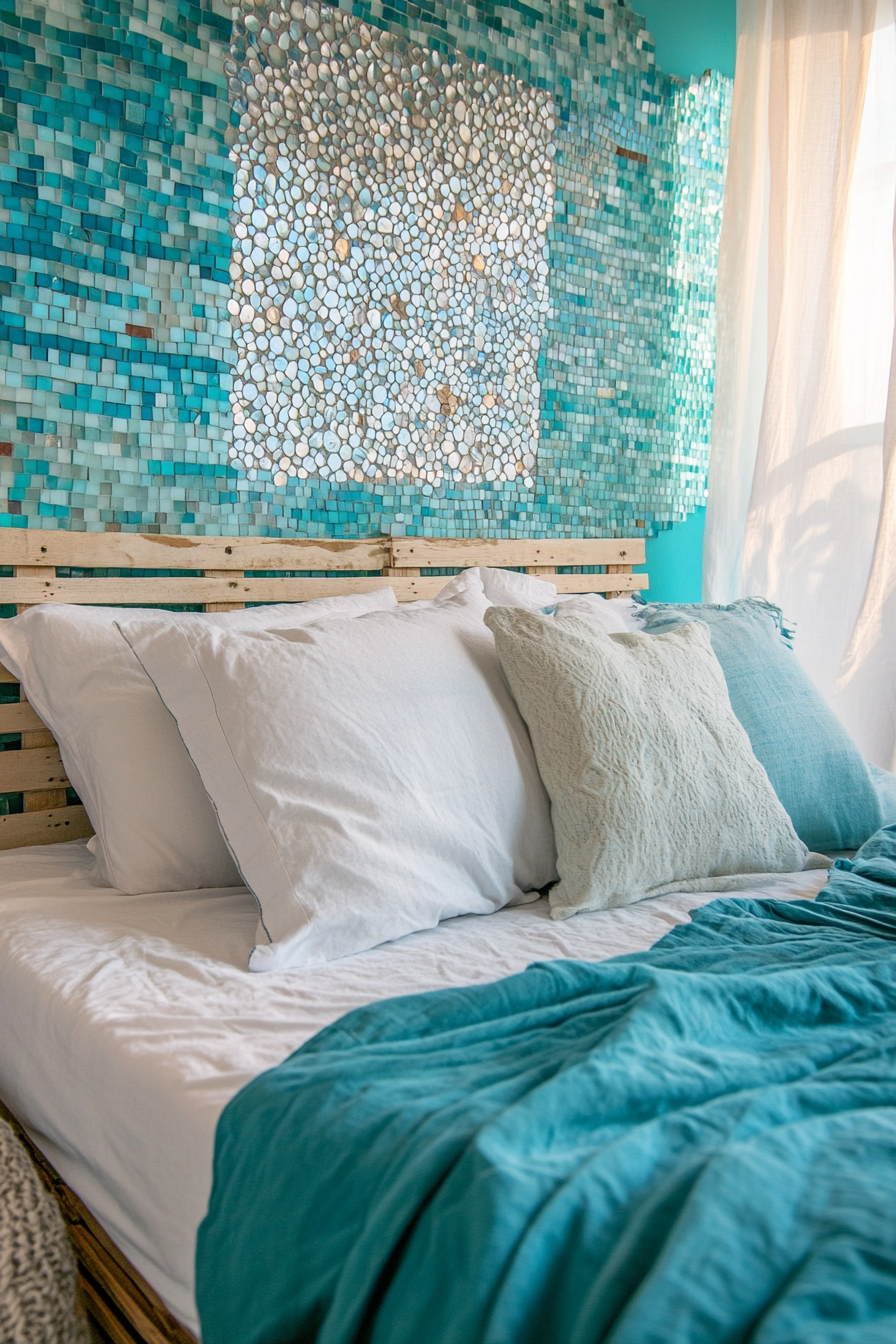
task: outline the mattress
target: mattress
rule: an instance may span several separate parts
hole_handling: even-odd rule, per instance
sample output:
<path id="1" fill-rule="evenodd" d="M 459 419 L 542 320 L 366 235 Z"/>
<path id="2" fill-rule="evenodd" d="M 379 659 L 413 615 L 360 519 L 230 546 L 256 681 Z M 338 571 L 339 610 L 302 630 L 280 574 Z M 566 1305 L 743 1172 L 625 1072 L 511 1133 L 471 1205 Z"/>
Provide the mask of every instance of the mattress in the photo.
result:
<path id="1" fill-rule="evenodd" d="M 379 998 L 483 982 L 520 971 L 533 961 L 560 958 L 599 959 L 646 948 L 714 894 L 665 896 L 609 912 L 581 914 L 564 922 L 551 921 L 546 900 L 485 916 L 469 915 L 321 968 L 255 975 L 245 970 L 258 922 L 254 901 L 243 888 L 131 896 L 100 886 L 93 877 L 93 859 L 83 842 L 0 854 L 0 1094 L 29 1130 L 36 1142 L 179 1319 L 198 1334 L 193 1282 L 195 1236 L 210 1193 L 215 1125 L 224 1106 L 254 1075 L 279 1063 L 319 1030 L 350 1010 Z M 818 871 L 783 877 L 760 893 L 783 898 L 812 897 L 827 877 Z"/>

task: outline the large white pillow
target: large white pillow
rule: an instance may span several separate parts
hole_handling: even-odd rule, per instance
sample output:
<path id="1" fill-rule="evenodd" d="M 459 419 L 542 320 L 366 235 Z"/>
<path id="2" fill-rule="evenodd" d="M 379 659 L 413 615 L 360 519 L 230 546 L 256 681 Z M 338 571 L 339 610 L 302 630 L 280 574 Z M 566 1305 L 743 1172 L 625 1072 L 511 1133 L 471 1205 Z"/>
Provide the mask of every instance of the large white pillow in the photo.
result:
<path id="1" fill-rule="evenodd" d="M 56 738 L 70 780 L 80 796 L 97 834 L 93 843 L 101 879 L 124 892 L 137 893 L 235 885 L 241 882 L 202 784 L 171 717 L 116 625 L 121 609 L 44 604 L 0 624 L 0 658 L 20 679 L 27 697 Z M 371 593 L 210 614 L 143 612 L 159 625 L 243 630 L 299 626 L 315 621 L 395 607 L 394 590 L 386 587 Z"/>
<path id="2" fill-rule="evenodd" d="M 555 855 L 549 807 L 525 726 L 508 691 L 483 614 L 489 605 L 477 576 L 452 584 L 453 595 L 344 621 L 330 621 L 290 631 L 251 632 L 119 615 L 120 627 L 176 719 L 243 876 L 259 903 L 261 923 L 249 966 L 253 971 L 312 965 L 360 951 L 462 913 L 489 913 L 555 880 Z"/>

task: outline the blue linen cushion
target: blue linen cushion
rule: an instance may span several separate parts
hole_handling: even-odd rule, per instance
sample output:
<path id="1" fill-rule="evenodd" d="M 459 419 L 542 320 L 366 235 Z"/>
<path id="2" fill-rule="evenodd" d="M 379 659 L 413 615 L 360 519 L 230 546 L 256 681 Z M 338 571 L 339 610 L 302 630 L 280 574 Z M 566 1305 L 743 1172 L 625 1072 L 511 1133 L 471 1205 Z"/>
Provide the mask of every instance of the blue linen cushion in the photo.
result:
<path id="1" fill-rule="evenodd" d="M 896 775 L 870 762 L 869 767 L 881 806 L 884 826 L 888 826 L 896 823 Z"/>
<path id="2" fill-rule="evenodd" d="M 778 609 L 758 598 L 745 598 L 723 607 L 707 604 L 646 604 L 639 610 L 648 633 L 660 634 L 693 619 L 708 625 L 712 646 L 725 675 L 731 703 L 797 832 L 810 850 L 854 850 L 896 815 L 896 778 L 875 767 L 877 782 L 857 746 L 818 691 L 793 652 Z"/>

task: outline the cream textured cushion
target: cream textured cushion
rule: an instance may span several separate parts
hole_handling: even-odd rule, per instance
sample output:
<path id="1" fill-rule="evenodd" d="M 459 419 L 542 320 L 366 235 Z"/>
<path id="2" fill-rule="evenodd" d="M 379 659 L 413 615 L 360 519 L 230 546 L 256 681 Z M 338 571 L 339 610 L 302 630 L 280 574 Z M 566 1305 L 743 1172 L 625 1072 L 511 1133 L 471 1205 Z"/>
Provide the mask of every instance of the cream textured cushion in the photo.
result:
<path id="1" fill-rule="evenodd" d="M 506 676 L 531 735 L 539 767 L 551 800 L 561 882 L 551 892 L 552 915 L 562 918 L 581 910 L 612 908 L 671 890 L 725 887 L 724 875 L 798 871 L 808 857 L 730 705 L 725 680 L 704 626 L 693 622 L 661 637 L 635 633 L 605 634 L 577 618 L 559 622 L 528 611 L 493 608 L 486 613 Z"/>

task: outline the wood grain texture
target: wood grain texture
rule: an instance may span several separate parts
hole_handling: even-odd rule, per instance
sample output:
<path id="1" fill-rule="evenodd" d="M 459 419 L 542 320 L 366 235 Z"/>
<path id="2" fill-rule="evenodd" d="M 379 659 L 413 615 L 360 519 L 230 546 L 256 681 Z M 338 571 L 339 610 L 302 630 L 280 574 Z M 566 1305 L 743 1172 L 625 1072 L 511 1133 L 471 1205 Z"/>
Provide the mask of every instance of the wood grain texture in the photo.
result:
<path id="1" fill-rule="evenodd" d="M 23 732 L 21 736 L 21 745 L 22 749 L 46 747 L 51 747 L 55 745 L 55 739 L 50 731 L 41 723 L 40 727 Z"/>
<path id="2" fill-rule="evenodd" d="M 13 574 L 15 578 L 40 578 L 55 574 L 55 569 L 49 570 L 43 567 L 25 564 L 13 566 Z M 24 611 L 28 609 L 28 604 L 24 603 L 16 603 L 16 614 L 20 614 Z"/>
<path id="3" fill-rule="evenodd" d="M 23 804 L 25 813 L 43 813 L 68 807 L 67 789 L 63 788 L 52 788 L 23 792 Z"/>
<path id="4" fill-rule="evenodd" d="M 388 585 L 392 586 L 400 603 L 436 595 L 449 580 L 443 576 L 413 576 L 413 567 L 408 576 L 339 577 L 306 579 L 286 578 L 236 578 L 184 577 L 150 578 L 0 579 L 0 601 L 38 605 L 44 603 L 111 605 L 191 604 L 196 605 L 224 604 L 231 607 L 248 603 L 298 602 L 314 598 L 370 592 Z M 561 593 L 631 591 L 646 586 L 647 575 L 555 574 L 550 577 Z"/>
<path id="5" fill-rule="evenodd" d="M 17 792 L 40 789 L 65 789 L 69 783 L 61 759 L 58 747 L 54 742 L 53 746 L 0 752 L 0 793 Z"/>
<path id="6" fill-rule="evenodd" d="M 606 574 L 582 575 L 554 574 L 549 578 L 560 594 L 569 594 L 595 592 L 607 595 L 616 595 L 622 592 L 637 592 L 647 584 L 647 574 L 619 574 L 611 576 Z"/>
<path id="7" fill-rule="evenodd" d="M 0 734 L 33 731 L 45 731 L 45 726 L 31 705 L 24 701 L 20 703 L 0 704 Z"/>
<path id="8" fill-rule="evenodd" d="M 0 851 L 25 846 L 55 843 L 90 837 L 94 832 L 83 806 L 70 805 L 39 811 L 28 811 L 24 813 L 0 816 Z"/>
<path id="9" fill-rule="evenodd" d="M 240 602 L 211 602 L 205 604 L 204 608 L 206 612 L 218 612 L 244 609 L 246 603 Z M 232 579 L 232 572 L 222 569 L 217 570 L 203 570 L 203 577 L 210 578 L 219 578 Z"/>
<path id="10" fill-rule="evenodd" d="M 378 570 L 388 564 L 388 538 L 382 536 L 356 540 L 165 536 L 131 533 L 101 533 L 30 529 L 3 529 L 0 533 L 0 565 L 114 568 L 280 570 Z"/>
<path id="11" fill-rule="evenodd" d="M 645 562 L 645 539 L 552 539 L 544 540 L 392 538 L 391 549 L 393 566 L 415 565 L 421 567 L 466 567 L 479 565 L 505 567 L 602 565 L 617 564 L 633 565 Z"/>
<path id="12" fill-rule="evenodd" d="M 196 1344 L 195 1336 L 176 1320 L 149 1284 L 130 1263 L 75 1193 L 67 1185 L 29 1137 L 11 1111 L 0 1100 L 0 1117 L 10 1125 L 25 1148 L 47 1188 L 57 1200 L 77 1257 L 81 1292 L 89 1315 L 115 1344 Z"/>
<path id="13" fill-rule="evenodd" d="M 312 598 L 370 592 L 387 585 L 382 576 L 317 578 L 250 578 L 234 575 L 228 578 L 188 577 L 154 577 L 19 579 L 12 578 L 0 579 L 0 602 L 22 602 L 33 605 L 47 602 L 102 605 L 190 604 L 303 601 Z"/>

